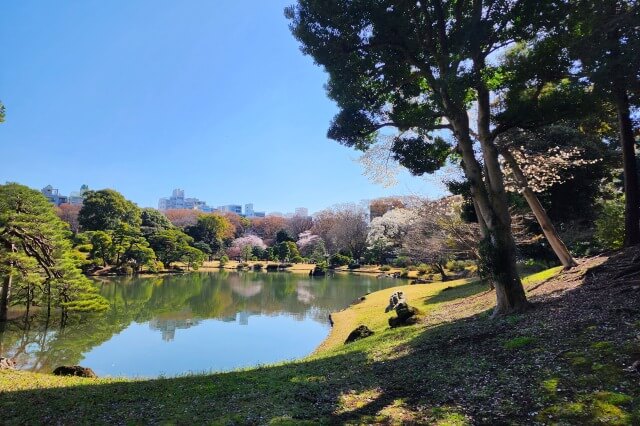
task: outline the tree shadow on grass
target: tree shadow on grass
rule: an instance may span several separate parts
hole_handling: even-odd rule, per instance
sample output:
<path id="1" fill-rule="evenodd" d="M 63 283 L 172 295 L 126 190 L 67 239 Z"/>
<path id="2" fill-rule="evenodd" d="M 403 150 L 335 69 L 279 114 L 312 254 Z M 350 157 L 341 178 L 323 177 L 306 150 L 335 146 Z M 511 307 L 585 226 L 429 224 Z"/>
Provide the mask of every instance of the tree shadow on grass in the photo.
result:
<path id="1" fill-rule="evenodd" d="M 442 303 L 465 298 L 478 294 L 488 292 L 489 290 L 487 285 L 479 280 L 475 280 L 468 283 L 456 286 L 446 287 L 436 294 L 430 297 L 425 298 L 424 305 L 428 305 Z"/>
<path id="2" fill-rule="evenodd" d="M 486 312 L 423 329 L 389 329 L 346 347 L 346 352 L 287 364 L 226 373 L 129 382 L 124 383 L 86 380 L 79 386 L 6 392 L 0 394 L 0 423 L 152 423 L 164 422 L 196 424 L 214 422 L 223 424 L 354 423 L 410 422 L 433 423 L 440 421 L 492 424 L 562 423 L 589 424 L 598 414 L 595 410 L 607 405 L 607 415 L 617 414 L 620 425 L 634 422 L 629 412 L 640 405 L 639 384 L 625 379 L 623 364 L 629 360 L 626 345 L 638 332 L 630 310 L 619 309 L 636 306 L 640 301 L 639 292 L 630 290 L 612 301 L 593 297 L 608 288 L 603 283 L 601 288 L 588 285 L 546 300 L 528 315 L 494 320 L 487 318 Z M 487 291 L 483 284 L 469 283 L 433 296 L 429 303 L 452 301 Z M 578 305 L 582 310 L 578 316 L 574 311 Z M 588 324 L 605 324 L 599 328 Z"/>

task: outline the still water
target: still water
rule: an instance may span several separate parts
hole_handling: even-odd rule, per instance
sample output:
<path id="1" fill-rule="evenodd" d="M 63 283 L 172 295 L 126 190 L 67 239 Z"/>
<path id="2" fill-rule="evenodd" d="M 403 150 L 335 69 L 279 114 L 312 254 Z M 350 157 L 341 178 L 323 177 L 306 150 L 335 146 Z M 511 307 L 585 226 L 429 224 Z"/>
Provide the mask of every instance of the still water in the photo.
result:
<path id="1" fill-rule="evenodd" d="M 400 284 L 396 280 L 348 274 L 314 278 L 293 273 L 230 272 L 222 271 L 138 278 L 122 277 L 96 280 L 99 291 L 110 303 L 109 310 L 101 314 L 94 314 L 72 321 L 62 329 L 55 320 L 34 316 L 28 319 L 10 322 L 0 336 L 0 356 L 16 358 L 19 368 L 33 371 L 50 372 L 59 365 L 80 365 L 92 368 L 98 376 L 150 377 L 171 376 L 193 372 L 226 370 L 299 358 L 308 355 L 324 340 L 330 329 L 329 314 L 345 307 L 361 295 Z"/>

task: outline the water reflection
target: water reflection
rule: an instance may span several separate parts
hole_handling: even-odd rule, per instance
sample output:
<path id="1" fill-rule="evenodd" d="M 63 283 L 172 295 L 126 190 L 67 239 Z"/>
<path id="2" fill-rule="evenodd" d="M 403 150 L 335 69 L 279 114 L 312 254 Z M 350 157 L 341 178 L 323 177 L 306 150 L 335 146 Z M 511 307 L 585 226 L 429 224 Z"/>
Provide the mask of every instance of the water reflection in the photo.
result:
<path id="1" fill-rule="evenodd" d="M 20 368 L 48 372 L 59 365 L 80 363 L 93 369 L 100 375 L 153 376 L 194 371 L 227 369 L 305 356 L 323 340 L 329 330 L 328 317 L 330 312 L 341 309 L 363 294 L 396 285 L 395 281 L 354 275 L 314 278 L 285 273 L 221 272 L 217 273 L 198 273 L 140 278 L 124 277 L 97 280 L 96 284 L 101 294 L 110 301 L 108 312 L 74 319 L 63 329 L 55 319 L 35 315 L 27 319 L 7 323 L 5 332 L 0 332 L 0 355 L 15 358 Z"/>

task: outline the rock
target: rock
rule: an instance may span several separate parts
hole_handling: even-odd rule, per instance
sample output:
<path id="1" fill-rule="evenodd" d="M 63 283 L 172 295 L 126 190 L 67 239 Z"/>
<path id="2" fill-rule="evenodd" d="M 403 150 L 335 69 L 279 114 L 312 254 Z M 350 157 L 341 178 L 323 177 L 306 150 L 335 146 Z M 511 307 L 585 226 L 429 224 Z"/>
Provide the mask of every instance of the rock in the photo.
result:
<path id="1" fill-rule="evenodd" d="M 0 357 L 0 370 L 15 370 L 16 366 L 16 362 L 13 359 L 9 358 Z"/>
<path id="2" fill-rule="evenodd" d="M 389 301 L 389 305 L 385 308 L 385 313 L 389 312 L 394 309 L 400 303 L 406 303 L 406 300 L 403 292 L 399 291 L 398 292 L 394 292 L 390 297 Z"/>
<path id="3" fill-rule="evenodd" d="M 360 339 L 368 337 L 374 334 L 368 327 L 364 325 L 360 325 L 355 329 L 351 332 L 345 341 L 345 344 L 347 344 Z"/>
<path id="4" fill-rule="evenodd" d="M 410 285 L 421 284 L 426 284 L 431 282 L 433 282 L 429 280 L 424 278 L 416 278 L 410 282 Z"/>
<path id="5" fill-rule="evenodd" d="M 391 295 L 388 306 L 385 308 L 385 313 L 395 309 L 396 316 L 388 319 L 390 327 L 394 327 L 412 324 L 416 322 L 415 316 L 418 311 L 414 308 L 409 306 L 403 292 L 396 292 Z"/>
<path id="6" fill-rule="evenodd" d="M 97 378 L 97 376 L 92 369 L 80 366 L 61 366 L 56 368 L 53 372 L 54 375 L 61 376 L 74 376 L 90 378 Z"/>

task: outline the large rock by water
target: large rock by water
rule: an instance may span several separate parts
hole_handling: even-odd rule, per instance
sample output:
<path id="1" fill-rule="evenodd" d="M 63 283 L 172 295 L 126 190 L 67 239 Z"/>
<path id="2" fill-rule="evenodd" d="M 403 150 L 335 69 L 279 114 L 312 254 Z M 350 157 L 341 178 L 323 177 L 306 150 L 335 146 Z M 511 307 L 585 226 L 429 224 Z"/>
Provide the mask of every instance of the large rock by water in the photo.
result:
<path id="1" fill-rule="evenodd" d="M 364 325 L 360 325 L 355 329 L 351 332 L 345 341 L 345 344 L 368 337 L 374 334 L 374 332 Z"/>
<path id="2" fill-rule="evenodd" d="M 54 375 L 63 376 L 74 376 L 90 378 L 97 378 L 97 376 L 92 369 L 80 366 L 61 366 L 56 368 L 53 372 Z"/>

